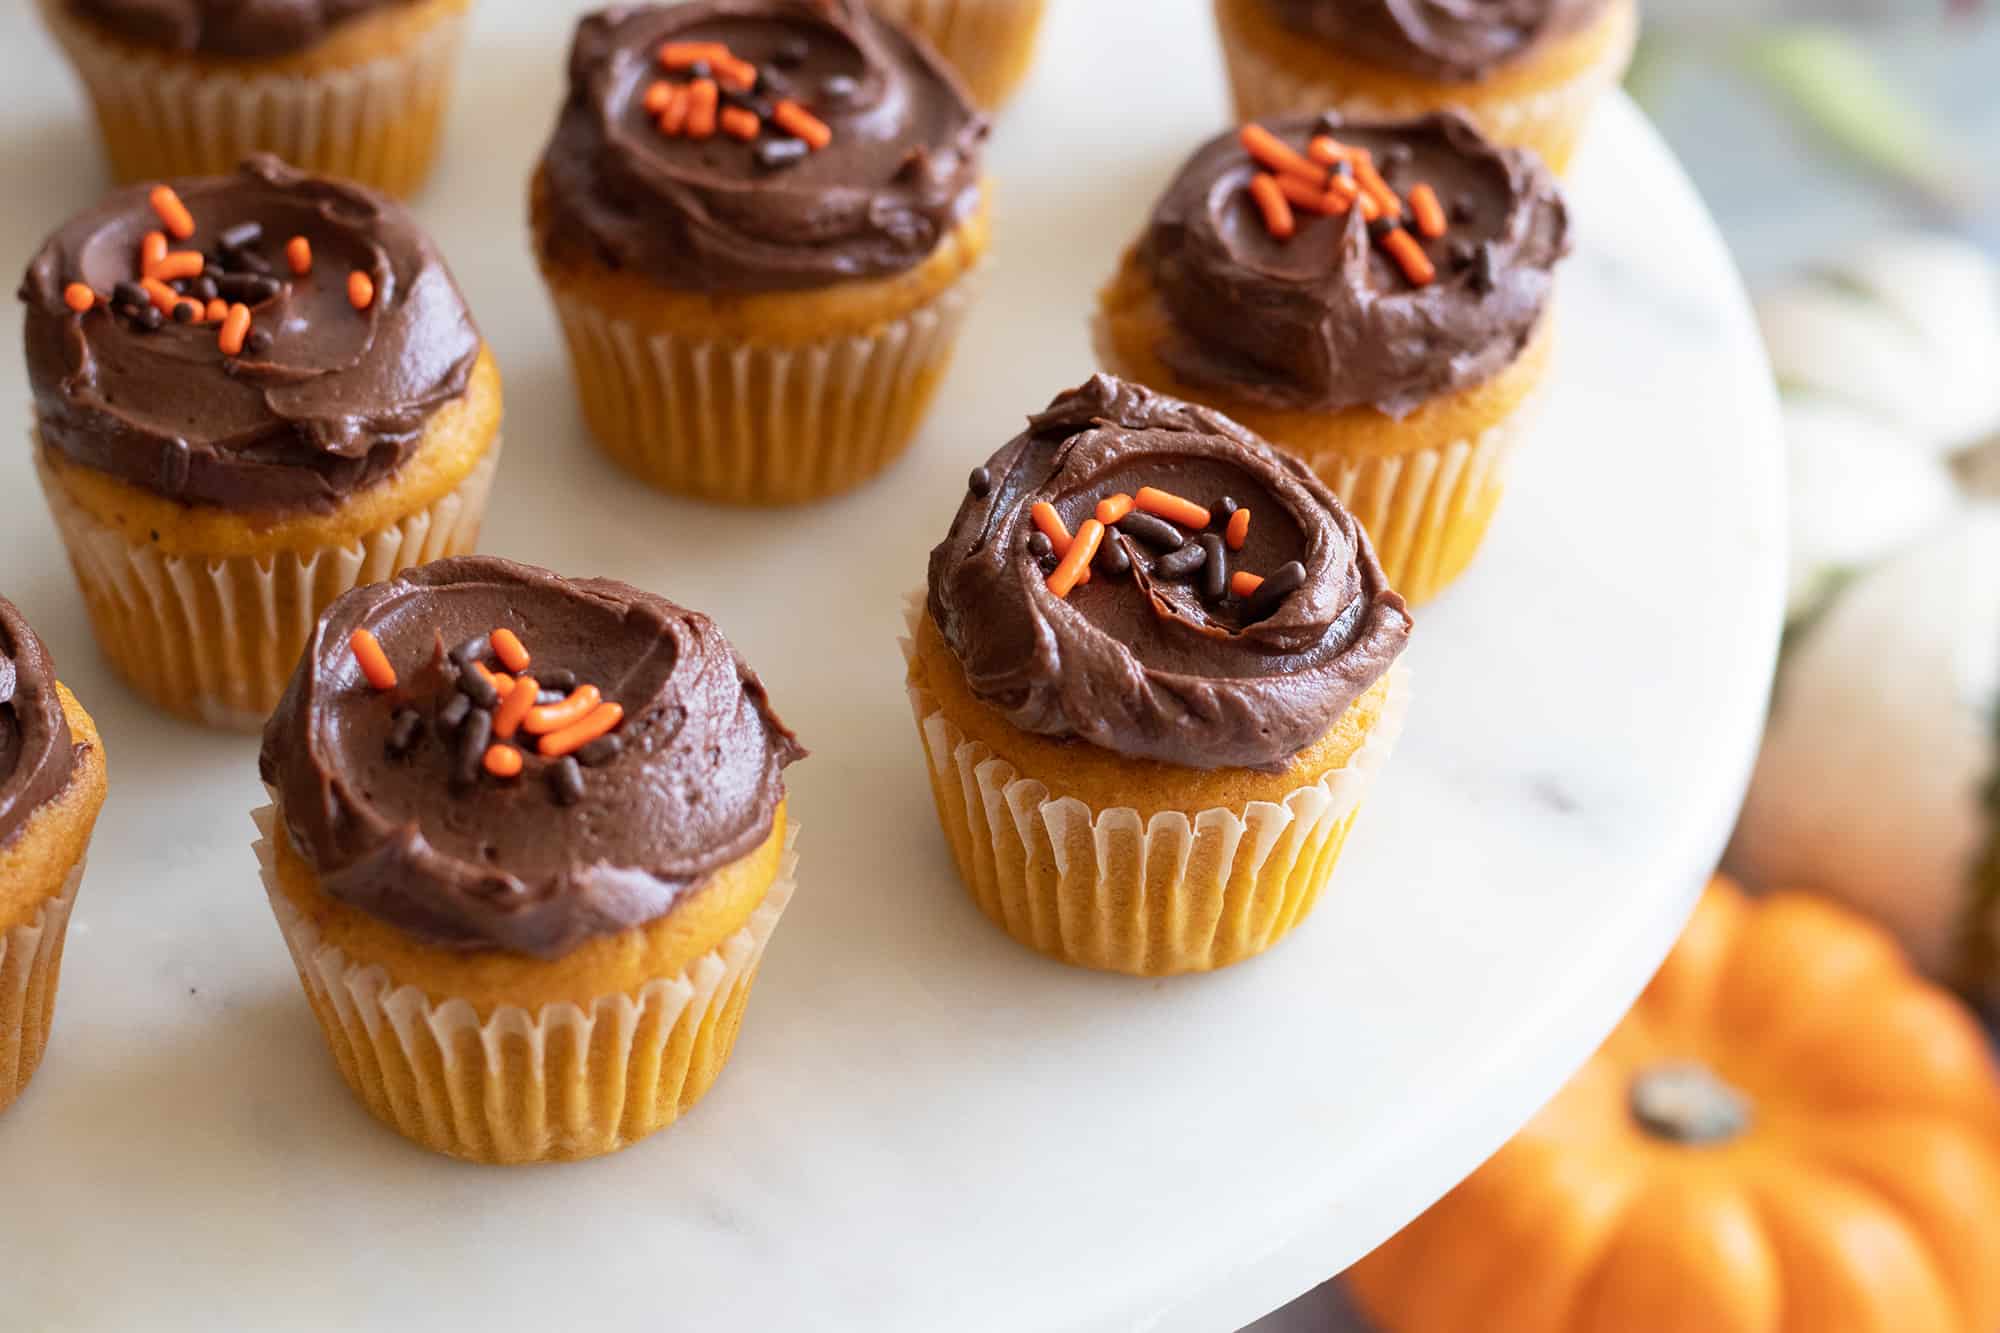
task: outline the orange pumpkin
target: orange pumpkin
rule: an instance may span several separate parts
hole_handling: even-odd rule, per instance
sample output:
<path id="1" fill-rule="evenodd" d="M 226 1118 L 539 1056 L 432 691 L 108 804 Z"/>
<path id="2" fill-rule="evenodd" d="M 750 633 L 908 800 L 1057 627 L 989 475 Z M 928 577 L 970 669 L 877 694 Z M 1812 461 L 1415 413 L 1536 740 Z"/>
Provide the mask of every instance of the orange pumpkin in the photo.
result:
<path id="1" fill-rule="evenodd" d="M 1453 1192 L 1349 1272 L 1349 1289 L 1385 1333 L 1988 1333 L 2000 1331 L 2000 1087 L 1983 1033 L 1956 999 L 1914 976 L 1887 934 L 1844 909 L 1797 894 L 1753 900 L 1717 879 L 1673 952 L 1634 1009 L 1580 1073 L 1522 1132 Z"/>

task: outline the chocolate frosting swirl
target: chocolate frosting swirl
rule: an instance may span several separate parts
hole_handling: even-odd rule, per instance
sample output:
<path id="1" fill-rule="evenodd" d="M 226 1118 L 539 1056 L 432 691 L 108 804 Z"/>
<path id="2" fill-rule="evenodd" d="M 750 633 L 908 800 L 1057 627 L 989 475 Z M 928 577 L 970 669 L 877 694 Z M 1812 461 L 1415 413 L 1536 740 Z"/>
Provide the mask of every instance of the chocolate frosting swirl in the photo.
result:
<path id="1" fill-rule="evenodd" d="M 1222 415 L 1103 374 L 1058 397 L 989 461 L 990 492 L 969 495 L 929 562 L 928 612 L 963 667 L 971 690 L 1022 730 L 1053 737 L 1075 737 L 1120 754 L 1199 769 L 1246 767 L 1280 772 L 1388 670 L 1405 645 L 1411 624 L 1404 600 L 1391 590 L 1364 531 L 1312 471 Z M 1116 529 L 1106 535 L 1133 559 L 1130 574 L 1113 576 L 1099 563 L 1091 580 L 1060 600 L 1047 588 L 1045 568 L 1030 554 L 1032 505 L 1046 500 L 1074 533 L 1102 499 L 1152 486 L 1212 508 L 1227 496 L 1252 511 L 1247 544 L 1227 557 L 1232 568 L 1268 573 L 1296 560 L 1305 578 L 1266 618 L 1254 619 L 1240 600 L 1210 601 L 1191 582 L 1162 576 L 1147 546 Z"/>
<path id="2" fill-rule="evenodd" d="M 1296 235 L 1278 240 L 1266 227 L 1247 187 L 1258 168 L 1234 131 L 1214 138 L 1195 154 L 1158 202 L 1139 254 L 1169 314 L 1175 332 L 1158 350 L 1165 363 L 1192 385 L 1222 390 L 1280 410 L 1336 410 L 1366 404 L 1399 418 L 1430 398 L 1486 381 L 1513 362 L 1533 335 L 1550 297 L 1555 263 L 1568 252 L 1568 212 L 1555 179 L 1529 153 L 1496 147 L 1457 113 L 1439 113 L 1399 124 L 1301 116 L 1265 125 L 1300 152 L 1321 131 L 1372 153 L 1386 181 L 1401 194 L 1418 183 L 1430 183 L 1454 218 L 1445 237 L 1421 242 L 1439 274 L 1432 285 L 1417 288 L 1372 238 L 1359 208 L 1339 217 L 1299 213 Z"/>
<path id="3" fill-rule="evenodd" d="M 819 287 L 839 280 L 896 274 L 916 266 L 980 206 L 980 152 L 988 127 L 957 79 L 924 43 L 868 12 L 861 0 L 695 0 L 672 6 L 619 6 L 584 17 L 571 53 L 571 91 L 542 160 L 535 228 L 542 256 L 637 272 L 673 289 L 716 292 L 751 292 Z M 668 41 L 725 43 L 734 55 L 759 67 L 766 82 L 754 100 L 795 99 L 832 129 L 831 143 L 787 167 L 759 165 L 759 148 L 722 134 L 703 140 L 663 135 L 642 103 L 648 86 L 665 76 L 655 54 Z"/>
<path id="4" fill-rule="evenodd" d="M 131 41 L 178 51 L 237 57 L 272 57 L 294 53 L 315 44 L 337 24 L 361 13 L 413 0 L 69 0 L 72 10 Z"/>
<path id="5" fill-rule="evenodd" d="M 329 894 L 441 948 L 558 958 L 592 936 L 612 934 L 656 920 L 719 869 L 757 849 L 770 835 L 784 788 L 781 770 L 806 753 L 771 709 L 762 685 L 706 616 L 619 582 L 564 579 L 544 570 L 492 557 L 446 559 L 349 592 L 329 607 L 265 733 L 259 770 L 278 795 L 291 841 Z M 581 767 L 581 793 L 572 805 L 557 803 L 549 779 L 552 761 L 531 754 L 519 779 L 453 787 L 454 739 L 437 715 L 455 697 L 457 672 L 447 649 L 500 627 L 514 629 L 533 656 L 530 673 L 568 669 L 625 708 L 616 755 Z M 396 689 L 379 693 L 364 681 L 348 644 L 363 627 L 375 634 L 401 677 Z M 393 755 L 391 736 L 404 709 L 422 718 L 407 750 Z"/>
<path id="6" fill-rule="evenodd" d="M 257 155 L 230 176 L 180 179 L 171 183 L 197 223 L 193 238 L 174 246 L 208 252 L 206 277 L 242 282 L 267 273 L 274 291 L 251 305 L 253 329 L 271 335 L 232 358 L 220 350 L 216 325 L 168 322 L 149 332 L 109 304 L 119 283 L 137 280 L 141 240 L 161 226 L 144 185 L 120 190 L 55 231 L 33 260 L 21 285 L 28 369 L 43 443 L 74 461 L 173 500 L 241 511 L 330 510 L 344 498 L 391 475 L 417 444 L 432 412 L 463 393 L 481 349 L 481 338 L 441 257 L 403 207 L 362 186 L 304 175 L 268 155 Z M 306 236 L 314 258 L 309 275 L 294 278 L 282 251 L 294 235 Z M 372 276 L 375 298 L 365 311 L 352 306 L 347 284 L 354 269 Z M 66 285 L 80 280 L 98 293 L 98 303 L 80 315 L 63 301 Z M 245 223 L 261 227 L 260 239 L 233 250 L 222 243 Z"/>
<path id="7" fill-rule="evenodd" d="M 76 747 L 57 691 L 53 665 L 42 643 L 12 603 L 0 597 L 0 848 L 9 844 L 42 806 L 59 796 L 66 787 L 74 767 Z"/>
<path id="8" fill-rule="evenodd" d="M 1607 0 L 1267 0 L 1283 23 L 1296 30 L 1327 41 L 1381 65 L 1422 77 L 1454 82 L 1475 82 L 1553 39 L 1581 30 L 1604 9 Z"/>

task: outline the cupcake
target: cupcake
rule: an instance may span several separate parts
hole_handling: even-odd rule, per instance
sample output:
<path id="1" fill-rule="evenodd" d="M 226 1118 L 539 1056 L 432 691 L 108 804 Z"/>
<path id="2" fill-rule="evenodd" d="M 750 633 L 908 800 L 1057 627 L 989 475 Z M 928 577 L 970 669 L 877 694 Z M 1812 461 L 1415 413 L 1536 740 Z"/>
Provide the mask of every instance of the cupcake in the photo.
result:
<path id="1" fill-rule="evenodd" d="M 11 603 L 0 597 L 0 1112 L 4 1112 L 27 1087 L 42 1059 L 51 1032 L 66 931 L 92 832 L 107 791 L 106 762 L 93 722 L 57 677 L 41 642 Z"/>
<path id="2" fill-rule="evenodd" d="M 1556 182 L 1527 152 L 1496 148 L 1459 115 L 1442 113 L 1399 124 L 1302 116 L 1214 138 L 1194 155 L 1156 205 L 1148 226 L 1101 295 L 1096 334 L 1101 362 L 1120 375 L 1221 410 L 1312 465 L 1366 526 L 1392 582 L 1414 605 L 1433 597 L 1471 562 L 1500 500 L 1508 455 L 1527 427 L 1550 360 L 1552 269 L 1568 248 L 1568 215 Z"/>
<path id="3" fill-rule="evenodd" d="M 1025 77 L 1031 64 L 1047 0 L 868 0 L 874 12 L 900 22 L 924 35 L 951 64 L 982 107 L 995 108 L 1009 98 Z"/>
<path id="4" fill-rule="evenodd" d="M 431 170 L 471 0 L 45 0 L 37 0 L 47 24 L 75 66 L 94 107 L 112 170 L 121 183 L 226 172 L 251 153 L 272 152 L 307 170 L 346 177 L 401 196 L 416 191 Z"/>
<path id="5" fill-rule="evenodd" d="M 265 735 L 259 768 L 275 804 L 257 814 L 259 859 L 270 902 L 341 1075 L 372 1114 L 427 1149 L 488 1164 L 570 1160 L 614 1152 L 667 1125 L 705 1093 L 729 1057 L 764 948 L 794 889 L 783 768 L 805 753 L 772 711 L 762 687 L 707 617 L 616 581 L 567 579 L 522 564 L 477 557 L 443 560 L 344 595 L 326 612 Z"/>
<path id="6" fill-rule="evenodd" d="M 898 27 L 871 18 L 859 0 L 695 0 L 677 5 L 611 8 L 581 21 L 571 56 L 571 92 L 532 184 L 535 248 L 568 340 L 584 414 L 601 447 L 638 476 L 664 490 L 725 503 L 802 503 L 846 490 L 880 472 L 907 446 L 948 363 L 987 241 L 988 220 L 979 162 L 987 125 L 930 50 Z"/>
<path id="7" fill-rule="evenodd" d="M 254 730 L 269 716 L 321 610 L 345 589 L 474 546 L 499 452 L 500 378 L 440 256 L 401 207 L 362 187 L 307 176 L 260 155 L 232 175 L 126 188 L 65 224 L 42 246 L 21 286 L 38 471 L 107 658 L 137 691 L 165 710 L 214 725 Z"/>
<path id="8" fill-rule="evenodd" d="M 1498 143 L 1535 149 L 1557 172 L 1565 169 L 1594 104 L 1621 80 L 1633 54 L 1639 24 L 1637 0 L 1516 0 L 1470 4 L 1441 0 L 1213 0 L 1239 120 L 1246 121 L 1333 108 L 1352 118 L 1405 118 L 1449 107 L 1462 110 Z"/>
<path id="9" fill-rule="evenodd" d="M 1103 375 L 1059 397 L 974 474 L 948 534 L 930 555 L 927 596 L 912 612 L 907 678 L 940 818 L 965 885 L 986 915 L 1022 944 L 1070 964 L 1150 977 L 1219 968 L 1264 951 L 1306 917 L 1332 872 L 1364 794 L 1400 731 L 1405 691 L 1397 662 L 1411 627 L 1403 599 L 1390 589 L 1365 534 L 1314 473 L 1220 414 Z"/>

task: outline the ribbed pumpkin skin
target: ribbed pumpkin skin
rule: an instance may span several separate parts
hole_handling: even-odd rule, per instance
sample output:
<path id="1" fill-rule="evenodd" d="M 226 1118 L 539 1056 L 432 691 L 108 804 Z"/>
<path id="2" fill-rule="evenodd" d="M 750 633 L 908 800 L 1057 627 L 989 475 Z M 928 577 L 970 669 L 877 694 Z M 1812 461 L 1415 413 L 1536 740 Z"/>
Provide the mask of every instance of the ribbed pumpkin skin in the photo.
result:
<path id="1" fill-rule="evenodd" d="M 1385 1333 L 1996 1333 L 2000 1328 L 2000 1086 L 1983 1032 L 1955 998 L 1914 976 L 1888 934 L 1842 908 L 1795 893 L 1752 900 L 1718 878 L 1662 969 L 1626 1019 L 1565 1089 L 1472 1177 L 1348 1273 L 1349 1289 Z M 1685 1063 L 1704 1066 L 1748 1099 L 1752 1119 L 1738 1137 L 1711 1144 L 1677 1143 L 1642 1126 L 1630 1110 L 1634 1078 L 1647 1071 Z"/>

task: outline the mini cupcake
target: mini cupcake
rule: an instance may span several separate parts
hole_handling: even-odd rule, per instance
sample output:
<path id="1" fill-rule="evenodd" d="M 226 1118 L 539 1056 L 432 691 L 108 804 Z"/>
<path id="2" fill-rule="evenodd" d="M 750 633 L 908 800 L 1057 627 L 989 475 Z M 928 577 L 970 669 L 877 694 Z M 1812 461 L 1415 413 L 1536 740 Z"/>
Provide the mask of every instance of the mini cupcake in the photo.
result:
<path id="1" fill-rule="evenodd" d="M 45 21 L 72 61 L 94 106 L 113 172 L 121 182 L 227 172 L 252 153 L 271 152 L 309 171 L 346 177 L 403 196 L 420 187 L 432 167 L 471 0 L 45 0 L 38 0 Z"/>
<path id="2" fill-rule="evenodd" d="M 270 902 L 341 1075 L 373 1114 L 422 1146 L 459 1158 L 498 1164 L 578 1159 L 617 1151 L 673 1121 L 703 1095 L 729 1057 L 763 950 L 794 889 L 783 768 L 805 753 L 772 711 L 762 688 L 707 617 L 616 581 L 568 581 L 546 571 L 488 557 L 441 561 L 344 595 L 327 611 L 265 735 L 260 768 L 275 805 L 257 813 L 259 857 Z"/>
<path id="3" fill-rule="evenodd" d="M 908 444 L 949 361 L 989 231 L 979 160 L 987 125 L 933 53 L 898 27 L 871 18 L 859 0 L 695 0 L 686 4 L 609 9 L 582 20 L 571 56 L 571 93 L 532 183 L 532 217 L 537 254 L 567 336 L 585 417 L 604 450 L 646 481 L 670 492 L 738 504 L 795 504 L 845 491 L 883 470 Z"/>
<path id="4" fill-rule="evenodd" d="M 1447 108 L 1461 109 L 1498 143 L 1536 150 L 1556 171 L 1564 171 L 1595 103 L 1621 80 L 1633 54 L 1639 24 L 1637 0 L 1517 0 L 1469 4 L 1446 0 L 1215 0 L 1215 9 L 1239 120 L 1254 120 L 1332 108 L 1351 118 L 1404 118 Z"/>
<path id="5" fill-rule="evenodd" d="M 135 689 L 165 710 L 213 725 L 255 730 L 274 706 L 320 611 L 345 589 L 475 545 L 499 451 L 500 379 L 441 257 L 401 207 L 361 187 L 307 176 L 261 155 L 232 175 L 123 189 L 57 230 L 34 260 L 21 287 L 38 472 L 107 657 Z"/>
<path id="6" fill-rule="evenodd" d="M 1397 661 L 1411 628 L 1403 599 L 1391 590 L 1363 532 L 1314 473 L 1219 414 L 1101 375 L 1060 397 L 970 477 L 969 494 L 930 560 L 927 599 L 912 611 L 907 677 L 939 814 L 965 884 L 983 911 L 1019 942 L 1066 963 L 1145 976 L 1217 969 L 1264 951 L 1306 917 L 1332 872 L 1363 796 L 1400 730 L 1405 693 Z"/>
<path id="7" fill-rule="evenodd" d="M 1556 182 L 1527 152 L 1495 148 L 1460 116 L 1444 113 L 1402 123 L 1352 122 L 1334 116 L 1293 118 L 1217 137 L 1195 154 L 1157 204 L 1149 225 L 1101 296 L 1096 338 L 1103 365 L 1121 375 L 1219 409 L 1311 464 L 1367 527 L 1391 581 L 1414 604 L 1433 598 L 1471 562 L 1499 502 L 1508 456 L 1527 426 L 1549 362 L 1553 267 L 1568 250 L 1568 215 Z"/>
<path id="8" fill-rule="evenodd" d="M 868 0 L 876 13 L 900 22 L 924 35 L 956 70 L 980 105 L 992 109 L 1009 99 L 1025 77 L 1034 58 L 1036 42 L 1047 0 Z"/>
<path id="9" fill-rule="evenodd" d="M 40 1064 L 51 1032 L 66 931 L 93 829 L 107 790 L 106 764 L 94 724 L 73 696 L 57 680 L 42 643 L 11 603 L 0 597 L 0 1113 L 23 1093 Z"/>

